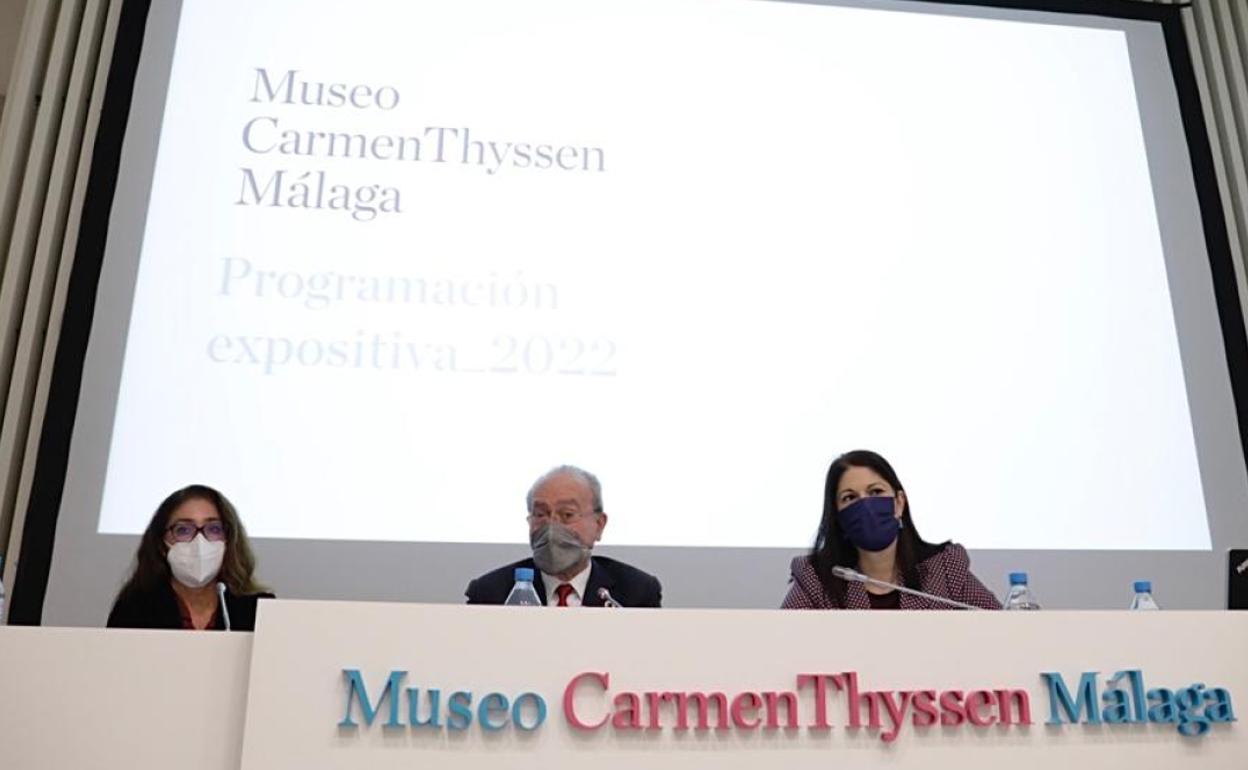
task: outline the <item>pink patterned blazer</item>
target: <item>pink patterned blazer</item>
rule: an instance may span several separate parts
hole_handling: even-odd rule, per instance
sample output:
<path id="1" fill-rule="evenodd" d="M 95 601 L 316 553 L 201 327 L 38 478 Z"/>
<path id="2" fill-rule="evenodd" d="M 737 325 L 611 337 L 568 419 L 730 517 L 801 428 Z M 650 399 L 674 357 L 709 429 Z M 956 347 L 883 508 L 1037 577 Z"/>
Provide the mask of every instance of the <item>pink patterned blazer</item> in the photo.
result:
<path id="1" fill-rule="evenodd" d="M 937 553 L 917 565 L 920 582 L 918 590 L 985 609 L 1001 609 L 1000 601 L 969 571 L 969 558 L 963 546 L 951 543 Z M 796 557 L 791 563 L 791 585 L 782 605 L 782 609 L 871 609 L 867 593 L 862 583 L 848 583 L 844 608 L 825 592 L 809 556 Z M 904 610 L 921 610 L 956 609 L 930 600 L 902 593 L 900 597 L 900 608 Z"/>

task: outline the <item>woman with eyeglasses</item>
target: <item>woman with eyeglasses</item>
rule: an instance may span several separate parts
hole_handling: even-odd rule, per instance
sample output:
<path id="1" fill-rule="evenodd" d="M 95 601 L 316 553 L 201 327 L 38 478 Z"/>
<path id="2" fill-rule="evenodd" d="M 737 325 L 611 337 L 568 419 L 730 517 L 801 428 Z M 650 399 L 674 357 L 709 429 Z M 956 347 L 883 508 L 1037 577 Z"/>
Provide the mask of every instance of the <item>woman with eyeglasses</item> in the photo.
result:
<path id="1" fill-rule="evenodd" d="M 232 504 L 218 490 L 202 485 L 192 485 L 174 492 L 160 504 L 141 538 L 133 572 L 119 593 L 107 621 L 108 627 L 253 631 L 259 598 L 274 598 L 254 580 L 255 560 L 243 526 Z"/>

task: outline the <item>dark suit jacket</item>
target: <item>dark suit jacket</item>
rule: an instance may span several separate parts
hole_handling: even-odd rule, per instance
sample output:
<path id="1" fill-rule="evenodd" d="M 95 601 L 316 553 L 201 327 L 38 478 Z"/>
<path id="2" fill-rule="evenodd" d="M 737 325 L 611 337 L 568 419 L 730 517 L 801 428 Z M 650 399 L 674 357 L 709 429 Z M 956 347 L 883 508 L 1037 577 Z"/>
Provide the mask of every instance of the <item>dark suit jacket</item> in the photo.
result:
<path id="1" fill-rule="evenodd" d="M 657 608 L 661 606 L 661 584 L 655 577 L 625 563 L 606 557 L 592 556 L 590 574 L 582 600 L 583 606 L 600 607 L 605 604 L 598 594 L 599 588 L 607 588 L 613 598 L 624 607 L 648 607 Z M 469 604 L 503 604 L 514 585 L 514 570 L 520 566 L 534 569 L 534 586 L 542 603 L 546 603 L 546 591 L 541 574 L 531 557 L 494 570 L 471 581 L 465 592 Z"/>
<path id="2" fill-rule="evenodd" d="M 182 629 L 182 621 L 177 598 L 171 586 L 165 583 L 155 590 L 147 592 L 125 592 L 117 598 L 107 620 L 107 627 L 157 629 Z M 275 598 L 274 594 L 266 593 L 243 595 L 235 595 L 227 591 L 224 599 L 230 616 L 232 631 L 253 631 L 255 626 L 258 600 L 264 598 Z M 223 616 L 218 611 L 215 623 L 210 630 L 224 630 Z"/>

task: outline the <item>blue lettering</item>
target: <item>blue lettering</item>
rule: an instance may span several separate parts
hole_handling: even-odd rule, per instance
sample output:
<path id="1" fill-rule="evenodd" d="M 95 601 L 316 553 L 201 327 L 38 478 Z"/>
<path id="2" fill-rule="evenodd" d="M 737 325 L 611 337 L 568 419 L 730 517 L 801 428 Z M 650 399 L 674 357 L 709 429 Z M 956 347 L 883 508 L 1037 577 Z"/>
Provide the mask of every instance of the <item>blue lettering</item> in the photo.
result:
<path id="1" fill-rule="evenodd" d="M 1205 734 L 1210 729 L 1209 720 L 1198 710 L 1203 704 L 1203 684 L 1197 683 L 1178 692 L 1179 718 L 1179 724 L 1178 731 L 1185 736 L 1197 736 Z"/>
<path id="2" fill-rule="evenodd" d="M 365 684 L 358 669 L 342 669 L 349 686 L 346 703 L 346 708 L 343 719 L 337 725 L 341 727 L 358 727 L 357 723 L 351 718 L 351 705 L 353 700 L 358 703 L 366 726 L 371 726 L 382 703 L 389 696 L 390 708 L 389 718 L 385 724 L 386 727 L 401 727 L 399 720 L 399 700 L 398 693 L 407 672 L 399 670 L 391 671 L 384 688 L 374 704 L 370 704 Z"/>
<path id="3" fill-rule="evenodd" d="M 519 695 L 514 701 L 512 711 L 512 721 L 520 730 L 531 731 L 537 729 L 545 720 L 547 713 L 546 703 L 540 695 L 530 692 Z M 523 705 L 526 700 L 532 702 L 535 718 L 531 724 L 526 724 L 523 719 L 524 709 Z"/>
<path id="4" fill-rule="evenodd" d="M 507 698 L 498 692 L 488 694 L 482 698 L 477 711 L 477 718 L 483 729 L 488 730 L 501 730 L 506 724 L 509 705 Z M 501 722 L 494 722 L 493 717 L 501 714 L 503 718 Z"/>
<path id="5" fill-rule="evenodd" d="M 1085 672 L 1081 677 L 1077 690 L 1079 694 L 1077 700 L 1073 700 L 1061 675 L 1055 672 L 1045 672 L 1041 675 L 1049 689 L 1050 717 L 1047 724 L 1054 725 L 1059 724 L 1063 721 L 1059 712 L 1059 705 L 1065 713 L 1067 722 L 1073 723 L 1084 721 L 1094 724 L 1100 724 L 1101 718 L 1096 709 L 1096 672 Z"/>
<path id="6" fill-rule="evenodd" d="M 414 727 L 421 727 L 426 726 L 440 728 L 441 724 L 439 720 L 440 689 L 427 689 L 429 704 L 429 715 L 427 719 L 421 720 L 419 716 L 419 688 L 407 688 L 409 715 L 409 724 Z"/>
<path id="7" fill-rule="evenodd" d="M 1229 691 L 1223 688 L 1211 688 L 1205 695 L 1205 700 L 1209 705 L 1206 709 L 1206 715 L 1212 722 L 1225 723 L 1236 721 L 1234 714 Z"/>
<path id="8" fill-rule="evenodd" d="M 1148 691 L 1147 696 L 1151 705 L 1148 711 L 1148 718 L 1151 723 L 1178 723 L 1179 719 L 1177 706 L 1174 700 L 1173 692 L 1166 688 L 1156 688 Z"/>
<path id="9" fill-rule="evenodd" d="M 1130 699 L 1133 713 L 1130 721 L 1138 723 L 1146 723 L 1147 719 L 1145 703 L 1146 699 L 1142 672 L 1136 669 L 1118 671 L 1107 683 L 1114 687 L 1125 676 L 1130 686 Z"/>
<path id="10" fill-rule="evenodd" d="M 1107 724 L 1121 724 L 1130 722 L 1129 710 L 1127 694 L 1123 691 L 1118 689 L 1108 689 L 1102 695 L 1102 700 L 1107 704 L 1102 713 L 1102 717 Z"/>
<path id="11" fill-rule="evenodd" d="M 457 691 L 450 695 L 448 705 L 449 712 L 447 723 L 448 729 L 461 730 L 465 729 L 471 724 L 473 716 L 471 708 L 472 696 L 471 692 Z"/>
<path id="12" fill-rule="evenodd" d="M 421 687 L 403 686 L 409 672 L 405 670 L 390 671 L 379 691 L 375 685 L 371 693 L 364 677 L 359 669 L 345 667 L 342 671 L 346 689 L 345 709 L 339 727 L 350 728 L 370 727 L 382 717 L 381 726 L 385 728 L 425 728 L 461 731 L 471 728 L 475 718 L 483 731 L 497 732 L 513 724 L 518 729 L 529 733 L 537 729 L 546 721 L 548 710 L 545 700 L 536 692 L 523 692 L 512 700 L 501 692 L 490 692 L 475 703 L 472 691 L 463 690 L 452 692 L 443 700 L 440 688 L 427 688 L 422 699 Z M 401 721 L 405 701 L 407 711 L 406 722 Z"/>

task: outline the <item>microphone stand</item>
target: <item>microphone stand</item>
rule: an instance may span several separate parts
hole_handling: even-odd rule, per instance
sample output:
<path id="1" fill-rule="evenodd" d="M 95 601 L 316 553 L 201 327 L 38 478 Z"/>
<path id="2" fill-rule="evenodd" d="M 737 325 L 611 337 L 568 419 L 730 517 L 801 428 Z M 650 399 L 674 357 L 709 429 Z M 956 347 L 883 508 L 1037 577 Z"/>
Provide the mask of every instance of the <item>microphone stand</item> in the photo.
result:
<path id="1" fill-rule="evenodd" d="M 887 588 L 940 603 L 967 610 L 980 610 L 981 608 L 964 603 L 876 579 L 857 571 L 837 565 L 832 567 L 832 573 L 843 580 L 862 583 Z"/>
<path id="2" fill-rule="evenodd" d="M 216 586 L 219 600 L 219 606 L 223 617 L 224 631 L 232 631 L 231 621 L 228 608 L 225 597 L 226 593 L 226 586 L 224 582 L 217 582 Z"/>
<path id="3" fill-rule="evenodd" d="M 600 587 L 597 593 L 598 597 L 604 602 L 604 607 L 611 608 L 623 608 L 623 605 L 616 601 L 605 587 Z"/>

